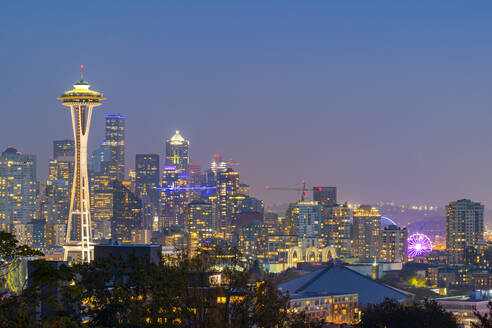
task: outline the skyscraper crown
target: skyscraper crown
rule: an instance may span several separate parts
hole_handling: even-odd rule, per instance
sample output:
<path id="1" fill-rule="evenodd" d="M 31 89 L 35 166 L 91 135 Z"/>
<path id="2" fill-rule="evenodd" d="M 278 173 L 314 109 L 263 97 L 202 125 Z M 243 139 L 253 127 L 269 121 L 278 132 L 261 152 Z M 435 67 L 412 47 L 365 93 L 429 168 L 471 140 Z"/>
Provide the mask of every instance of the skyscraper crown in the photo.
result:
<path id="1" fill-rule="evenodd" d="M 179 131 L 180 130 L 176 130 L 176 132 L 170 140 L 170 143 L 173 144 L 182 144 L 186 142 L 186 141 L 181 135 Z"/>

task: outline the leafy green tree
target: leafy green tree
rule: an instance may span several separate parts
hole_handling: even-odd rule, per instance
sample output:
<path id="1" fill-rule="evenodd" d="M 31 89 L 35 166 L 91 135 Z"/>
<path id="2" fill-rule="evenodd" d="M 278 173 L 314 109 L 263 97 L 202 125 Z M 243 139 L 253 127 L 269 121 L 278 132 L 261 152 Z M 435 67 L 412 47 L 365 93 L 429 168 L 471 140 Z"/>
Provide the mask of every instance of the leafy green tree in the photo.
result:
<path id="1" fill-rule="evenodd" d="M 393 300 L 386 299 L 382 304 L 368 306 L 363 313 L 361 322 L 355 327 L 364 328 L 442 328 L 447 328 L 458 327 L 455 319 L 451 313 L 447 312 L 435 301 L 425 301 L 421 304 L 417 304 L 405 305 Z"/>

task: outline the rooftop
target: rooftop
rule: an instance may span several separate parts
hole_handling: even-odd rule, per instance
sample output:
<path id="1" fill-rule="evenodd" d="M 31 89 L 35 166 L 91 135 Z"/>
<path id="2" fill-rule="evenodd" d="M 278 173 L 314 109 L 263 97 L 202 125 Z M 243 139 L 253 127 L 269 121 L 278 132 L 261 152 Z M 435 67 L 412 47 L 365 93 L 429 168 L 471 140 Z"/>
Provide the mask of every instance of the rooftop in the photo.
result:
<path id="1" fill-rule="evenodd" d="M 414 295 L 394 288 L 372 279 L 346 267 L 338 265 L 334 265 L 320 269 L 290 281 L 280 285 L 278 289 L 284 293 L 295 294 L 302 294 L 308 292 L 331 294 L 359 294 L 359 304 L 363 306 L 370 304 L 377 304 L 383 302 L 385 298 L 394 299 L 401 302 Z"/>
<path id="2" fill-rule="evenodd" d="M 181 135 L 179 131 L 180 130 L 176 130 L 176 133 L 172 136 L 170 140 L 169 140 L 171 144 L 175 145 L 176 144 L 182 144 L 186 142 L 186 141 Z"/>

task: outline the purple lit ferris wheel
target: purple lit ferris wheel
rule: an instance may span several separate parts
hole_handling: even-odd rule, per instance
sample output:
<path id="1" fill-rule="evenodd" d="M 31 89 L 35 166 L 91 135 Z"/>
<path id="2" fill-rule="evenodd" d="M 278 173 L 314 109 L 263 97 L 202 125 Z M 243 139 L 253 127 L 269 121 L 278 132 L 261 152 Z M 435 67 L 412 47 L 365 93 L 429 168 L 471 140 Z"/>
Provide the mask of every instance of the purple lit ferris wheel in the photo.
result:
<path id="1" fill-rule="evenodd" d="M 432 250 L 432 244 L 429 238 L 425 235 L 420 233 L 415 233 L 417 234 L 412 234 L 408 239 L 408 256 L 411 258 L 424 255 L 430 253 Z"/>

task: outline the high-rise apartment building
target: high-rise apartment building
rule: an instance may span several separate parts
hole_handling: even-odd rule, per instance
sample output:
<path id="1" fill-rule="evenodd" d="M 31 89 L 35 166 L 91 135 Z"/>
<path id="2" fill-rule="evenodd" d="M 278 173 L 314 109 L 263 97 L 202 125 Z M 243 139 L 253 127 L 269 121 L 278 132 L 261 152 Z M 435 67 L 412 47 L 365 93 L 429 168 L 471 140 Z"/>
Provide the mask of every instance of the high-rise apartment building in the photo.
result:
<path id="1" fill-rule="evenodd" d="M 187 206 L 187 213 L 185 223 L 185 227 L 189 233 L 195 233 L 202 238 L 211 237 L 213 230 L 213 208 L 211 203 L 206 201 L 192 201 Z"/>
<path id="2" fill-rule="evenodd" d="M 206 239 L 210 240 L 213 236 L 213 207 L 211 203 L 204 201 L 197 200 L 189 203 L 187 207 L 185 222 L 185 227 L 188 237 L 189 251 L 193 254 L 200 245 L 200 242 Z"/>
<path id="3" fill-rule="evenodd" d="M 9 147 L 0 155 L 0 230 L 8 231 L 12 231 L 12 225 L 29 223 L 36 218 L 36 195 L 37 191 L 36 172 L 36 159 L 35 155 L 24 155 L 17 151 L 16 147 Z"/>
<path id="4" fill-rule="evenodd" d="M 324 240 L 324 243 L 335 248 L 338 255 L 344 257 L 351 257 L 352 231 L 352 225 L 351 221 L 352 211 L 346 204 L 342 205 L 337 205 L 329 207 L 323 207 L 323 217 L 322 228 Z"/>
<path id="5" fill-rule="evenodd" d="M 114 173 L 114 179 L 121 181 L 123 181 L 125 176 L 125 116 L 119 115 L 107 115 L 105 118 L 105 138 L 104 145 L 108 146 L 111 154 L 111 166 L 112 166 L 109 170 L 112 176 Z"/>
<path id="6" fill-rule="evenodd" d="M 404 263 L 408 261 L 408 245 L 407 241 L 408 237 L 408 233 L 406 228 L 401 228 L 394 225 L 390 225 L 385 227 L 381 232 L 382 233 L 381 240 L 381 258 L 389 262 L 400 261 Z"/>
<path id="7" fill-rule="evenodd" d="M 328 187 L 317 186 L 313 187 L 313 199 L 314 201 L 318 201 L 320 205 L 327 206 L 333 206 L 337 204 L 337 194 L 336 187 Z"/>
<path id="8" fill-rule="evenodd" d="M 175 166 L 177 170 L 183 170 L 187 171 L 189 166 L 189 141 L 184 139 L 181 135 L 179 131 L 177 131 L 170 139 L 166 141 L 165 154 L 166 154 L 165 161 L 165 166 Z"/>
<path id="9" fill-rule="evenodd" d="M 237 213 L 234 198 L 238 194 L 239 184 L 239 173 L 231 168 L 217 170 L 217 217 L 218 229 L 224 231 L 230 232 L 228 228 L 230 227 L 233 222 L 235 214 Z"/>
<path id="10" fill-rule="evenodd" d="M 267 259 L 268 257 L 269 229 L 268 225 L 260 221 L 254 221 L 242 227 L 241 227 L 239 236 L 238 247 L 244 257 L 248 259 Z"/>
<path id="11" fill-rule="evenodd" d="M 113 180 L 112 184 L 113 198 L 113 211 L 111 219 L 111 239 L 124 243 L 132 243 L 132 235 L 134 235 L 143 229 L 142 206 L 141 200 L 136 196 L 118 180 Z"/>
<path id="12" fill-rule="evenodd" d="M 317 238 L 321 237 L 322 207 L 317 201 L 301 201 L 290 205 L 287 214 L 288 229 L 287 232 L 290 235 L 296 235 L 299 243 L 305 239 Z"/>
<path id="13" fill-rule="evenodd" d="M 463 264 L 465 260 L 465 248 L 469 246 L 474 247 L 483 243 L 484 237 L 484 206 L 477 202 L 473 202 L 467 199 L 462 199 L 450 203 L 446 207 L 446 247 L 448 254 L 448 260 L 450 264 Z"/>
<path id="14" fill-rule="evenodd" d="M 352 252 L 353 256 L 362 259 L 376 259 L 380 257 L 381 237 L 381 215 L 377 209 L 371 206 L 365 205 L 361 205 L 360 207 L 354 210 L 353 217 L 353 237 Z"/>

